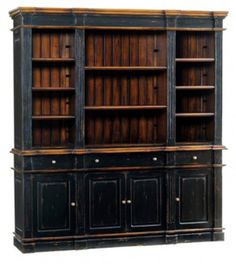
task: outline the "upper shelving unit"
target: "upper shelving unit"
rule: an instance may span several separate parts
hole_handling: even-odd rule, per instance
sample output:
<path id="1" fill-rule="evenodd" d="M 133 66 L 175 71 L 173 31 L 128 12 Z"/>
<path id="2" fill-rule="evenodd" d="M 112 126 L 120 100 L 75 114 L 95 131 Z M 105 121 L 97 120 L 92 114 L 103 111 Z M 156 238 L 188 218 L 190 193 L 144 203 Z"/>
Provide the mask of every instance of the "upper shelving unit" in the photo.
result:
<path id="1" fill-rule="evenodd" d="M 71 146 L 74 140 L 75 126 L 74 106 L 75 102 L 74 67 L 74 30 L 63 30 L 53 29 L 47 30 L 43 29 L 33 29 L 32 61 L 33 72 L 32 81 L 32 121 L 33 147 L 54 147 L 59 146 L 64 147 Z"/>
<path id="2" fill-rule="evenodd" d="M 213 141 L 214 129 L 215 103 L 214 95 L 215 85 L 214 76 L 215 72 L 214 33 L 210 32 L 191 32 L 177 32 L 176 39 L 176 143 L 187 144 L 197 142 L 197 143 L 201 142 L 208 143 Z"/>

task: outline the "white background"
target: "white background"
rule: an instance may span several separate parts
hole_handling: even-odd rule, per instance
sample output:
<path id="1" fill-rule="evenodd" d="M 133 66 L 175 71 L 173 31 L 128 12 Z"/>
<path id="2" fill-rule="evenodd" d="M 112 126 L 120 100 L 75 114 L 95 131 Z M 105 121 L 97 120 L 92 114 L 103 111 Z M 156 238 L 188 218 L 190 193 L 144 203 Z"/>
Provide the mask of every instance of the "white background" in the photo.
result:
<path id="1" fill-rule="evenodd" d="M 236 72 L 236 0 L 199 0 L 195 1 L 187 0 L 165 0 L 161 1 L 153 0 L 120 0 L 116 1 L 112 0 L 84 0 L 80 1 L 64 0 L 1 0 L 0 5 L 0 71 L 1 75 L 0 100 L 0 194 L 0 262 L 3 263 L 47 263 L 51 262 L 64 263 L 101 263 L 106 264 L 125 263 L 129 262 L 136 263 L 180 263 L 185 264 L 206 263 L 208 262 L 217 264 L 225 262 L 236 263 L 236 204 L 236 177 L 235 173 L 236 157 L 236 124 L 236 86 L 235 82 Z M 229 148 L 224 153 L 224 163 L 228 164 L 223 170 L 223 192 L 224 196 L 223 203 L 223 220 L 225 229 L 225 242 L 212 242 L 181 244 L 173 245 L 145 246 L 99 249 L 94 249 L 78 251 L 68 251 L 25 254 L 20 253 L 13 245 L 14 217 L 14 210 L 13 173 L 10 168 L 13 164 L 13 157 L 9 152 L 13 145 L 13 62 L 12 33 L 10 30 L 12 27 L 12 21 L 8 15 L 8 11 L 19 6 L 60 7 L 125 8 L 166 9 L 207 10 L 218 10 L 229 11 L 229 15 L 224 21 L 224 26 L 228 29 L 224 33 L 223 90 L 224 91 L 223 102 L 223 143 Z"/>

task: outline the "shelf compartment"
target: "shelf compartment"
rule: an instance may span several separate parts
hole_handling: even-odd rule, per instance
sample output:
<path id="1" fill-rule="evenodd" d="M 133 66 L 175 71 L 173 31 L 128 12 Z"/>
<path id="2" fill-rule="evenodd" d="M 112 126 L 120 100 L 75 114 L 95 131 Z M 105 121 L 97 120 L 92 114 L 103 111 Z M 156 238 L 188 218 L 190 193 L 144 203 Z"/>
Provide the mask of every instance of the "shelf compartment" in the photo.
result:
<path id="1" fill-rule="evenodd" d="M 176 86 L 176 90 L 185 90 L 189 91 L 204 90 L 210 90 L 215 89 L 215 86 L 206 86 L 201 85 L 197 86 Z"/>
<path id="2" fill-rule="evenodd" d="M 74 94 L 61 92 L 57 92 L 51 93 L 52 92 L 36 92 L 33 94 L 32 103 L 32 115 L 35 116 L 73 116 L 74 114 Z"/>
<path id="3" fill-rule="evenodd" d="M 188 116 L 188 118 L 177 118 L 176 121 L 176 142 L 178 143 L 187 144 L 202 143 L 200 144 L 204 143 L 207 144 L 211 142 L 212 143 L 214 139 L 214 116 L 212 115 L 208 117 L 206 116 L 197 116 L 197 119 L 196 117 Z"/>
<path id="4" fill-rule="evenodd" d="M 87 66 L 86 65 L 85 70 L 103 71 L 138 71 L 160 71 L 165 70 L 168 68 L 165 66 Z"/>
<path id="5" fill-rule="evenodd" d="M 110 72 L 105 72 L 87 72 L 85 80 L 85 95 L 86 107 L 91 106 L 123 106 L 152 105 L 156 106 L 161 105 L 167 105 L 166 73 L 167 72 L 138 72 L 115 72 L 117 71 Z"/>
<path id="6" fill-rule="evenodd" d="M 32 87 L 37 88 L 46 87 L 51 88 L 55 87 L 66 88 L 74 87 L 75 84 L 74 79 L 74 66 L 70 64 L 64 63 L 59 64 L 57 63 L 50 63 L 52 64 L 45 63 L 41 62 L 43 63 L 35 64 L 33 66 Z"/>
<path id="7" fill-rule="evenodd" d="M 98 31 L 94 30 L 90 30 L 86 32 L 86 45 L 85 43 L 86 51 L 86 66 L 155 66 L 166 65 L 166 54 L 167 54 L 166 50 L 167 44 L 165 31 L 142 31 L 112 30 Z"/>
<path id="8" fill-rule="evenodd" d="M 34 61 L 46 60 L 50 61 L 71 60 L 74 56 L 74 30 L 52 29 L 33 29 L 32 40 L 33 38 L 32 45 L 32 56 Z"/>
<path id="9" fill-rule="evenodd" d="M 214 94 L 214 90 L 203 90 L 195 91 L 197 90 L 192 91 L 188 90 L 181 90 L 176 93 L 176 112 L 179 113 L 192 113 L 196 112 L 203 113 L 210 113 L 214 112 L 214 98 L 215 100 Z"/>
<path id="10" fill-rule="evenodd" d="M 69 87 L 32 87 L 32 91 L 37 92 L 52 92 L 50 91 L 55 92 L 64 92 L 71 91 L 71 92 L 75 91 L 75 88 Z"/>
<path id="11" fill-rule="evenodd" d="M 47 115 L 49 116 L 43 115 L 45 116 L 32 116 L 32 119 L 35 120 L 58 120 L 62 119 L 61 120 L 73 119 L 76 117 L 74 116 L 57 116 Z"/>
<path id="12" fill-rule="evenodd" d="M 53 147 L 51 148 L 59 147 L 63 147 L 72 146 L 74 143 L 75 129 L 74 121 L 72 120 L 61 120 L 63 119 L 55 120 L 43 120 L 37 119 L 32 121 L 32 129 L 33 147 Z"/>
<path id="13" fill-rule="evenodd" d="M 201 32 L 197 31 L 189 32 L 184 31 L 182 32 L 177 32 L 176 35 L 176 57 L 179 58 L 214 58 L 215 54 L 214 45 L 214 32 Z"/>
<path id="14" fill-rule="evenodd" d="M 122 145 L 139 144 L 157 144 L 166 143 L 166 111 L 131 111 L 106 111 L 101 115 L 100 111 L 86 111 L 85 116 L 85 141 L 86 145 L 101 146 L 110 146 L 124 144 Z"/>
<path id="15" fill-rule="evenodd" d="M 210 117 L 214 116 L 214 113 L 176 113 L 176 117 Z"/>
<path id="16" fill-rule="evenodd" d="M 154 106 L 152 105 L 138 105 L 136 106 L 87 106 L 86 105 L 85 110 L 103 110 L 101 111 L 108 110 L 152 110 L 165 109 L 168 107 L 165 105 Z"/>
<path id="17" fill-rule="evenodd" d="M 177 65 L 176 70 L 176 86 L 214 86 L 215 84 L 214 78 L 215 70 L 214 63 L 201 63 L 195 62 L 197 63 L 181 63 Z"/>

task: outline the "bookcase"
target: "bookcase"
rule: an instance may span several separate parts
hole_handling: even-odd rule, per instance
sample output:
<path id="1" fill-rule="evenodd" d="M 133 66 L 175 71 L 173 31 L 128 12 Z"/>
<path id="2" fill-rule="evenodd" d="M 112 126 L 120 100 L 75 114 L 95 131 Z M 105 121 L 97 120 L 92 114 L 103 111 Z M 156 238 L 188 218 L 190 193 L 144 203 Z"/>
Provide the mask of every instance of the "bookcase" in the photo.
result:
<path id="1" fill-rule="evenodd" d="M 221 11 L 139 10 L 99 9 L 75 9 L 22 7 L 9 12 L 13 20 L 14 56 L 14 101 L 15 145 L 11 152 L 14 156 L 15 220 L 14 245 L 23 252 L 74 249 L 129 245 L 163 244 L 200 241 L 219 241 L 224 239 L 222 220 L 222 152 L 225 148 L 222 144 L 222 44 L 223 20 L 228 13 Z"/>

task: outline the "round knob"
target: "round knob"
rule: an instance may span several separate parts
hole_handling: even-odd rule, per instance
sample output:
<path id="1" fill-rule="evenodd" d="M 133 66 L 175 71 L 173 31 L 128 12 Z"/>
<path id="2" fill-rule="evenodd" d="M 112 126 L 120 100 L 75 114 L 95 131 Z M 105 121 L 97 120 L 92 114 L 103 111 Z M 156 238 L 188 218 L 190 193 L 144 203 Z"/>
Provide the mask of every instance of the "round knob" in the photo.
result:
<path id="1" fill-rule="evenodd" d="M 176 197 L 176 202 L 180 202 L 180 198 L 178 197 Z"/>
<path id="2" fill-rule="evenodd" d="M 52 160 L 52 162 L 51 160 L 52 164 L 56 164 L 56 160 Z"/>
<path id="3" fill-rule="evenodd" d="M 157 161 L 157 157 L 153 157 L 153 161 Z"/>
<path id="4" fill-rule="evenodd" d="M 193 156 L 193 160 L 197 160 L 199 158 L 197 156 Z"/>
<path id="5" fill-rule="evenodd" d="M 71 206 L 73 207 L 77 204 L 75 202 L 71 202 Z"/>
<path id="6" fill-rule="evenodd" d="M 127 203 L 130 204 L 131 204 L 131 200 L 127 200 Z"/>
<path id="7" fill-rule="evenodd" d="M 122 200 L 122 204 L 126 204 L 126 200 Z"/>
<path id="8" fill-rule="evenodd" d="M 101 161 L 99 159 L 95 159 L 95 163 L 99 163 Z"/>

